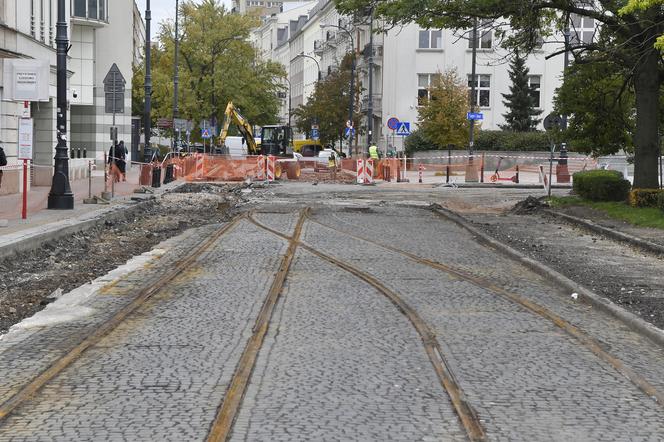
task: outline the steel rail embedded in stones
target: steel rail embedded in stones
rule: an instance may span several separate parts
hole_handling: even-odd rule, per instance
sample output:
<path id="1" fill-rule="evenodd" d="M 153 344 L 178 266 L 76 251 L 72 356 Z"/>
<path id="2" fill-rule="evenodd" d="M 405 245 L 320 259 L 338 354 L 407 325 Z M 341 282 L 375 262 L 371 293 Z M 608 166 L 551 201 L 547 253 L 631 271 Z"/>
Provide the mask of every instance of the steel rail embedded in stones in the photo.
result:
<path id="1" fill-rule="evenodd" d="M 212 442 L 219 442 L 228 440 L 231 434 L 234 422 L 241 406 L 260 350 L 269 327 L 273 312 L 281 293 L 298 245 L 302 229 L 306 216 L 307 209 L 303 209 L 292 237 L 281 236 L 289 240 L 289 246 L 284 256 L 252 330 L 252 335 L 245 347 L 226 394 L 208 434 L 207 441 Z M 249 216 L 250 220 L 261 228 L 253 219 Z"/>
<path id="2" fill-rule="evenodd" d="M 159 292 L 184 271 L 203 253 L 210 247 L 223 235 L 233 228 L 245 215 L 241 215 L 224 225 L 181 260 L 154 284 L 145 288 L 138 293 L 134 300 L 116 313 L 92 333 L 87 336 L 73 348 L 58 359 L 46 369 L 24 386 L 12 397 L 0 405 L 0 421 L 4 420 L 18 407 L 74 362 L 87 350 L 93 346 L 121 324 L 124 320 L 149 299 Z"/>
<path id="3" fill-rule="evenodd" d="M 427 354 L 442 385 L 446 391 L 455 410 L 470 440 L 474 442 L 486 440 L 486 433 L 475 410 L 466 398 L 442 352 L 440 345 L 435 335 L 416 311 L 405 302 L 398 294 L 387 287 L 374 277 L 345 262 L 323 253 L 305 243 L 299 242 L 300 246 L 304 249 L 324 260 L 329 262 L 361 279 L 376 289 L 390 300 L 410 321 L 421 338 Z M 249 215 L 249 220 L 257 226 L 283 238 L 290 239 L 286 235 L 262 224 Z M 310 219 L 308 211 L 304 211 L 305 218 Z"/>
<path id="4" fill-rule="evenodd" d="M 523 307 L 529 311 L 548 320 L 567 333 L 589 350 L 601 360 L 609 364 L 619 373 L 628 379 L 644 393 L 655 400 L 659 405 L 664 406 L 664 393 L 659 391 L 643 377 L 628 367 L 620 360 L 605 350 L 599 342 L 585 333 L 580 329 L 548 309 L 523 297 L 469 273 L 438 262 L 432 261 L 403 250 L 365 238 L 354 235 L 348 232 L 310 218 L 310 221 L 358 240 L 367 242 L 405 256 L 416 262 L 442 271 L 460 278 L 476 286 L 503 297 Z"/>

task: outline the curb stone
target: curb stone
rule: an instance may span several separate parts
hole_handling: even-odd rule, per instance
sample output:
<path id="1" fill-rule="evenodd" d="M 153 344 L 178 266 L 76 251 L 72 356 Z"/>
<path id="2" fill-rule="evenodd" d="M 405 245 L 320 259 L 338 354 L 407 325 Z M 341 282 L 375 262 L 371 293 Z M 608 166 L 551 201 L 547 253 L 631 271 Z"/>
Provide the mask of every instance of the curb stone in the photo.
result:
<path id="1" fill-rule="evenodd" d="M 578 293 L 582 301 L 612 316 L 626 325 L 635 332 L 647 338 L 660 347 L 664 347 L 664 331 L 654 326 L 643 319 L 619 306 L 602 296 L 568 278 L 555 270 L 496 240 L 472 226 L 468 220 L 450 210 L 437 205 L 431 205 L 431 210 L 445 218 L 454 222 L 474 235 L 479 242 L 500 252 L 512 259 L 526 266 L 539 275 L 554 281 L 570 291 Z"/>
<path id="2" fill-rule="evenodd" d="M 7 258 L 19 253 L 33 251 L 52 241 L 91 229 L 108 221 L 114 221 L 128 217 L 145 205 L 155 201 L 154 197 L 146 198 L 141 201 L 130 201 L 115 206 L 84 214 L 77 217 L 54 222 L 4 236 L 5 239 L 10 238 L 0 245 L 0 260 Z M 161 194 L 165 194 L 178 188 L 185 183 L 179 183 L 171 187 L 165 188 Z M 0 236 L 0 240 L 4 238 Z"/>
<path id="3" fill-rule="evenodd" d="M 606 236 L 617 241 L 627 243 L 644 251 L 660 255 L 664 254 L 664 246 L 609 228 L 600 225 L 588 220 L 544 208 L 543 213 L 550 215 L 587 229 L 599 234 Z"/>

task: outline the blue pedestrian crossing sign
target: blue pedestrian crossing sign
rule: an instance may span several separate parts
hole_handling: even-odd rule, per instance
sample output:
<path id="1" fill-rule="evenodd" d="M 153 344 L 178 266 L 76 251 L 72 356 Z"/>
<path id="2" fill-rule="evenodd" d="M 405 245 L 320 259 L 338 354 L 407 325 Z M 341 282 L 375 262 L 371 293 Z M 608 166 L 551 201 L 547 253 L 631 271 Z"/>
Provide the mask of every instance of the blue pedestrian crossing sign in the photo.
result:
<path id="1" fill-rule="evenodd" d="M 407 136 L 411 134 L 410 129 L 410 122 L 399 122 L 397 127 L 396 130 L 396 135 Z"/>
<path id="2" fill-rule="evenodd" d="M 210 128 L 205 128 L 201 130 L 201 134 L 202 138 L 207 139 L 211 138 L 211 132 Z"/>
<path id="3" fill-rule="evenodd" d="M 345 138 L 349 138 L 355 135 L 355 129 L 352 127 L 346 127 L 344 134 Z"/>

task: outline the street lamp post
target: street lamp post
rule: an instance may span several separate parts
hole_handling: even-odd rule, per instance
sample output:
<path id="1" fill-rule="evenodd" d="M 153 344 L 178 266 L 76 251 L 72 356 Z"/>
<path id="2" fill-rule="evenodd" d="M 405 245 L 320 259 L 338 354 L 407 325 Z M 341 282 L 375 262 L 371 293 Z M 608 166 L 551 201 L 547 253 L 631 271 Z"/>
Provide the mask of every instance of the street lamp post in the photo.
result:
<path id="1" fill-rule="evenodd" d="M 330 27 L 339 29 L 345 32 L 348 36 L 350 40 L 352 48 L 351 72 L 350 89 L 349 94 L 350 92 L 349 119 L 350 123 L 353 124 L 354 120 L 353 117 L 354 113 L 355 101 L 355 82 L 356 60 L 356 49 L 354 39 L 351 31 L 346 28 L 342 26 L 330 24 L 322 24 L 319 26 L 323 29 L 326 27 Z M 352 133 L 348 138 L 348 142 L 349 156 L 350 156 L 352 152 Z"/>
<path id="2" fill-rule="evenodd" d="M 179 116 L 179 96 L 178 98 L 179 90 L 179 27 L 178 29 L 179 21 L 179 0 L 176 0 L 175 25 L 175 30 L 174 40 L 175 44 L 174 65 L 174 77 L 173 81 L 174 87 L 173 114 L 173 125 L 174 129 L 172 145 L 172 151 L 175 151 L 176 144 L 175 137 L 175 121 Z M 179 139 L 180 132 L 178 129 L 178 143 Z"/>
<path id="3" fill-rule="evenodd" d="M 67 53 L 68 45 L 67 28 L 65 12 L 65 0 L 58 0 L 58 15 L 56 41 L 57 45 L 57 140 L 56 153 L 54 159 L 54 173 L 47 205 L 48 209 L 66 210 L 74 208 L 74 200 L 69 181 L 68 171 L 67 122 L 66 114 L 67 110 Z"/>
<path id="4" fill-rule="evenodd" d="M 320 64 L 316 58 L 312 56 L 305 54 L 302 52 L 292 59 L 291 62 L 299 57 L 301 57 L 308 58 L 312 60 L 316 63 L 318 71 L 317 80 L 321 80 L 321 71 Z"/>
<path id="5" fill-rule="evenodd" d="M 369 78 L 368 97 L 368 103 L 367 122 L 368 126 L 367 149 L 372 145 L 373 131 L 374 122 L 373 121 L 373 20 L 374 12 L 373 14 L 373 7 L 370 12 L 369 39 L 369 54 L 368 61 L 369 65 L 368 74 Z"/>
<path id="6" fill-rule="evenodd" d="M 151 131 L 151 103 L 152 87 L 151 64 L 151 36 L 150 29 L 151 17 L 150 0 L 146 0 L 145 26 L 146 30 L 146 59 L 145 86 L 144 84 L 145 92 L 144 125 L 145 142 L 144 151 L 144 162 L 148 163 L 151 162 L 152 154 L 150 143 Z"/>

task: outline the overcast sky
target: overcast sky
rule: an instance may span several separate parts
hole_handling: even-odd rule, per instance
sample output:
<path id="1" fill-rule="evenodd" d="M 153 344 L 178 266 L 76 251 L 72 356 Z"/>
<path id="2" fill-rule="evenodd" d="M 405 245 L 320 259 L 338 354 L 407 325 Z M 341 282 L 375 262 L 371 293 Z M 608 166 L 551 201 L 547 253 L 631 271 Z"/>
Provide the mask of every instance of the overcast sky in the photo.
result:
<path id="1" fill-rule="evenodd" d="M 151 0 L 152 22 L 152 29 L 158 29 L 158 25 L 162 20 L 169 19 L 173 19 L 175 15 L 175 0 Z M 142 15 L 144 18 L 146 0 L 135 0 Z M 231 5 L 231 0 L 222 0 L 220 1 L 230 9 Z"/>

